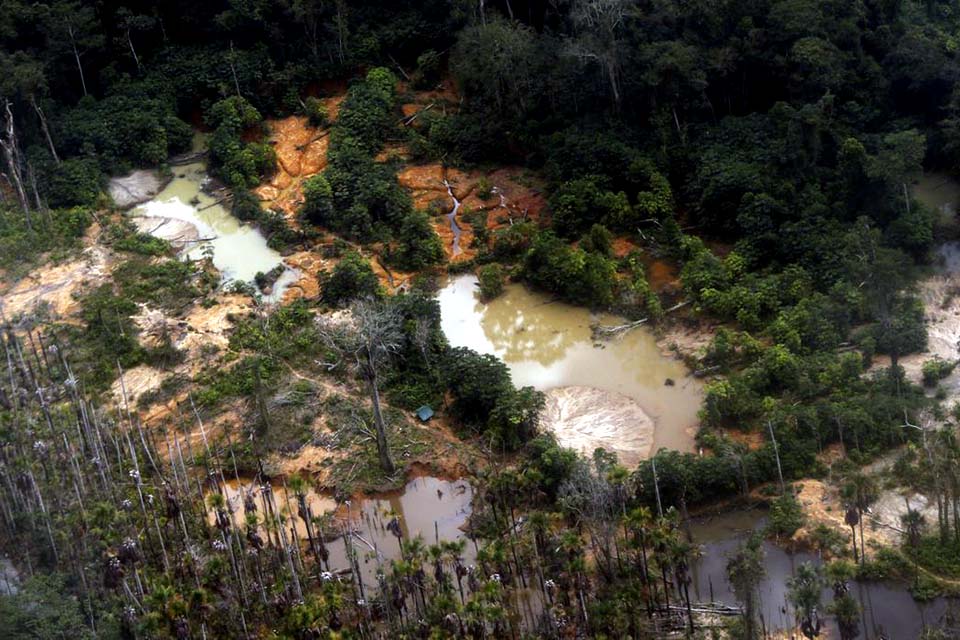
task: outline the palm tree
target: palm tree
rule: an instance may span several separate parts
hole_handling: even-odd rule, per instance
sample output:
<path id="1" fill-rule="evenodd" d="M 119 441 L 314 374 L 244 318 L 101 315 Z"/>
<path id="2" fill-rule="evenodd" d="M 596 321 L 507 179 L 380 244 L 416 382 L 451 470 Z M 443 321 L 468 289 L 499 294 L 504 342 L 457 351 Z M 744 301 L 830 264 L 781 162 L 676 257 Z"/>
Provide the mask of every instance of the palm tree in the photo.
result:
<path id="1" fill-rule="evenodd" d="M 743 606 L 744 628 L 744 640 L 756 640 L 759 636 L 759 630 L 757 622 L 757 616 L 759 612 L 758 595 L 757 590 L 765 575 L 763 543 L 760 533 L 756 533 L 749 538 L 729 560 L 727 566 L 727 573 L 735 595 Z"/>
<path id="2" fill-rule="evenodd" d="M 800 629 L 804 636 L 812 640 L 820 634 L 822 626 L 822 622 L 819 617 L 819 610 L 821 602 L 821 593 L 824 586 L 824 580 L 818 569 L 810 563 L 804 563 L 798 567 L 795 575 L 787 580 L 788 590 L 788 598 L 795 610 Z"/>
<path id="3" fill-rule="evenodd" d="M 853 473 L 842 488 L 842 493 L 849 503 L 856 508 L 857 512 L 860 535 L 860 545 L 861 551 L 860 560 L 863 564 L 866 554 L 863 527 L 864 513 L 878 497 L 879 489 L 875 479 L 858 471 Z"/>
<path id="4" fill-rule="evenodd" d="M 826 567 L 827 576 L 833 583 L 834 599 L 827 610 L 835 616 L 840 634 L 842 640 L 854 640 L 859 634 L 860 628 L 860 607 L 858 602 L 849 592 L 848 581 L 856 575 L 856 566 L 846 562 L 834 562 Z"/>
<path id="5" fill-rule="evenodd" d="M 647 507 L 638 507 L 631 510 L 626 516 L 625 525 L 628 531 L 632 533 L 632 545 L 639 550 L 638 565 L 642 582 L 646 591 L 646 602 L 648 614 L 652 614 L 651 589 L 648 567 L 647 545 L 649 528 L 652 522 L 652 511 Z"/>

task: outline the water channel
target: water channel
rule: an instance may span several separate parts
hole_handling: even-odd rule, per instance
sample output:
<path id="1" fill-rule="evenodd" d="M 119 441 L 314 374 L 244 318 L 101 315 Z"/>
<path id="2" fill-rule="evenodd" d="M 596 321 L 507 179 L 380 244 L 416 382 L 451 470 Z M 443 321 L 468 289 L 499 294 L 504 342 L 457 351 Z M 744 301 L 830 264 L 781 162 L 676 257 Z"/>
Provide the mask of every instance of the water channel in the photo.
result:
<path id="1" fill-rule="evenodd" d="M 509 284 L 502 295 L 486 304 L 477 300 L 477 278 L 471 275 L 454 276 L 438 293 L 444 333 L 452 346 L 468 347 L 480 353 L 495 355 L 508 364 L 515 386 L 532 386 L 548 394 L 546 425 L 555 432 L 561 443 L 589 455 L 599 445 L 616 452 L 629 468 L 661 447 L 692 452 L 703 388 L 680 360 L 662 350 L 651 330 L 641 326 L 614 340 L 596 344 L 591 338 L 591 323 L 617 324 L 623 319 L 558 302 L 518 284 Z"/>

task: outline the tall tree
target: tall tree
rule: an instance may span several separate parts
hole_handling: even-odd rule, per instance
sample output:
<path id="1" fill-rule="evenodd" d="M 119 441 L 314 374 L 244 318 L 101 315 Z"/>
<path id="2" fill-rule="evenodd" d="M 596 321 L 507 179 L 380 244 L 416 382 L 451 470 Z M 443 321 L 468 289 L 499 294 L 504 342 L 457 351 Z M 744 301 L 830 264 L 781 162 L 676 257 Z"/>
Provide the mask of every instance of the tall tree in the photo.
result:
<path id="1" fill-rule="evenodd" d="M 52 52 L 65 47 L 76 64 L 84 96 L 89 95 L 88 87 L 82 57 L 90 51 L 100 48 L 104 42 L 103 32 L 97 20 L 94 7 L 75 0 L 60 0 L 47 7 L 42 18 L 42 26 L 48 35 L 48 45 Z"/>
<path id="2" fill-rule="evenodd" d="M 622 105 L 622 69 L 627 50 L 626 41 L 627 23 L 630 17 L 637 9 L 637 0 L 574 0 L 570 9 L 569 15 L 574 29 L 575 36 L 568 44 L 568 54 L 585 61 L 591 61 L 597 64 L 608 85 L 614 110 L 619 111 Z"/>
<path id="3" fill-rule="evenodd" d="M 321 333 L 330 348 L 338 354 L 341 360 L 359 372 L 367 384 L 372 404 L 376 443 L 381 467 L 387 473 L 393 473 L 396 468 L 391 455 L 379 392 L 379 374 L 393 356 L 401 351 L 404 338 L 402 327 L 403 318 L 396 305 L 390 302 L 368 299 L 355 302 L 350 309 L 350 322 L 323 320 L 321 327 Z"/>
<path id="4" fill-rule="evenodd" d="M 757 620 L 759 613 L 759 586 L 765 575 L 763 543 L 762 537 L 758 534 L 754 534 L 747 540 L 729 560 L 727 566 L 727 573 L 737 599 L 743 605 L 744 627 L 744 640 L 755 640 L 760 637 L 760 628 Z"/>

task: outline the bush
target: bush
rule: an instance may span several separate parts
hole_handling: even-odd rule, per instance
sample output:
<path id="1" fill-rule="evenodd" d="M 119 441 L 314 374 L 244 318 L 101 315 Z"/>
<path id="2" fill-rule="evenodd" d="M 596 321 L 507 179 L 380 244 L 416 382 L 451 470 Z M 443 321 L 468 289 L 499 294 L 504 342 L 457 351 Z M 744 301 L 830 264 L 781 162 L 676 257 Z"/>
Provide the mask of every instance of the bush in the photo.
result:
<path id="1" fill-rule="evenodd" d="M 571 247 L 550 232 L 544 232 L 537 236 L 525 257 L 523 268 L 524 278 L 536 287 L 555 293 L 568 302 L 595 307 L 608 307 L 614 300 L 614 292 L 617 282 L 615 265 L 610 259 L 598 254 L 585 252 L 581 249 Z"/>
<path id="2" fill-rule="evenodd" d="M 793 492 L 789 491 L 773 501 L 770 511 L 767 532 L 778 537 L 790 537 L 806 522 L 802 507 Z"/>
<path id="3" fill-rule="evenodd" d="M 56 208 L 79 206 L 90 207 L 96 204 L 101 192 L 102 175 L 96 160 L 71 158 L 62 162 L 52 173 L 48 178 L 45 190 L 49 206 Z"/>
<path id="4" fill-rule="evenodd" d="M 593 224 L 588 233 L 581 238 L 580 243 L 580 247 L 585 251 L 600 254 L 604 256 L 611 256 L 613 236 L 609 230 L 604 226 L 600 224 Z"/>
<path id="5" fill-rule="evenodd" d="M 6 276 L 10 282 L 28 269 L 43 253 L 53 251 L 62 252 L 79 247 L 81 239 L 93 218 L 89 210 L 84 208 L 76 208 L 52 211 L 49 216 L 43 215 L 33 215 L 29 224 L 25 215 L 18 209 L 8 208 L 0 203 L 0 269 L 6 270 Z"/>
<path id="6" fill-rule="evenodd" d="M 487 200 L 493 195 L 493 186 L 486 176 L 481 176 L 477 183 L 476 188 L 477 189 L 476 194 L 481 200 Z"/>
<path id="7" fill-rule="evenodd" d="M 523 222 L 497 230 L 494 235 L 493 256 L 499 261 L 510 262 L 524 255 L 532 244 L 534 239 L 537 235 L 537 230 L 534 224 L 529 222 Z"/>
<path id="8" fill-rule="evenodd" d="M 320 299 L 330 305 L 341 306 L 353 300 L 369 296 L 378 296 L 381 292 L 379 282 L 369 262 L 358 253 L 354 251 L 348 251 L 331 272 L 323 271 L 319 277 L 321 289 Z"/>
<path id="9" fill-rule="evenodd" d="M 951 374 L 957 363 L 948 362 L 936 356 L 935 358 L 925 361 L 922 366 L 923 384 L 928 387 L 932 387 L 936 386 L 938 382 Z"/>
<path id="10" fill-rule="evenodd" d="M 60 152 L 65 155 L 83 155 L 97 158 L 102 170 L 109 173 L 124 172 L 135 166 L 160 165 L 172 154 L 189 148 L 193 133 L 192 128 L 175 115 L 175 100 L 165 88 L 141 83 L 131 83 L 122 87 L 119 92 L 97 101 L 91 97 L 85 97 L 72 109 L 66 110 L 55 127 L 58 133 Z"/>
<path id="11" fill-rule="evenodd" d="M 128 252 L 143 256 L 157 256 L 166 255 L 172 251 L 169 242 L 146 233 L 137 232 L 130 223 L 125 222 L 120 224 L 114 224 L 107 228 L 107 233 L 111 241 L 111 245 L 114 249 Z"/>
<path id="12" fill-rule="evenodd" d="M 243 137 L 262 127 L 263 119 L 259 112 L 245 98 L 238 96 L 233 96 L 219 101 L 210 108 L 206 120 L 214 129 L 209 142 L 209 148 L 212 171 L 232 187 L 240 189 L 256 186 L 263 178 L 274 170 L 276 165 L 276 156 L 273 147 L 263 142 L 245 142 Z"/>
<path id="13" fill-rule="evenodd" d="M 477 272 L 481 298 L 485 301 L 489 301 L 501 295 L 504 290 L 505 273 L 503 267 L 499 264 L 493 263 L 479 267 Z"/>
<path id="14" fill-rule="evenodd" d="M 304 110 L 310 124 L 315 127 L 324 127 L 329 125 L 328 113 L 326 108 L 322 101 L 316 97 L 310 96 L 305 99 L 304 104 Z"/>
<path id="15" fill-rule="evenodd" d="M 403 218 L 396 236 L 397 246 L 389 254 L 389 260 L 402 270 L 415 271 L 444 262 L 445 254 L 442 243 L 425 213 L 418 211 L 413 211 Z"/>

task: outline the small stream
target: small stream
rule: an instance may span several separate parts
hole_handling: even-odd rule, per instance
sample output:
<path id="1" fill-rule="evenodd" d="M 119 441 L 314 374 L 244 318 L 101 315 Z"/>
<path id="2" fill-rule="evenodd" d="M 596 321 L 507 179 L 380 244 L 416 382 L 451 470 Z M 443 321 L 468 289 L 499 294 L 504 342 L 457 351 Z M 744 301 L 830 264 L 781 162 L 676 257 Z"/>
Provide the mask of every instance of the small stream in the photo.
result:
<path id="1" fill-rule="evenodd" d="M 269 291 L 264 291 L 264 300 L 271 302 L 279 301 L 287 287 L 298 279 L 297 272 L 284 265 L 281 254 L 267 246 L 267 240 L 259 230 L 238 220 L 215 198 L 203 190 L 209 179 L 204 161 L 198 161 L 172 167 L 174 178 L 153 199 L 132 209 L 130 215 L 140 230 L 170 241 L 186 257 L 199 260 L 209 254 L 214 265 L 221 274 L 224 284 L 234 281 L 251 283 L 258 272 L 266 274 L 278 266 L 285 266 L 282 272 Z"/>
<path id="2" fill-rule="evenodd" d="M 453 207 L 450 213 L 446 216 L 449 222 L 451 231 L 453 236 L 452 249 L 452 256 L 458 256 L 461 252 L 460 241 L 461 233 L 461 229 L 458 224 L 456 218 L 462 202 L 454 195 L 451 184 L 445 179 L 444 184 L 450 197 L 453 202 Z"/>

